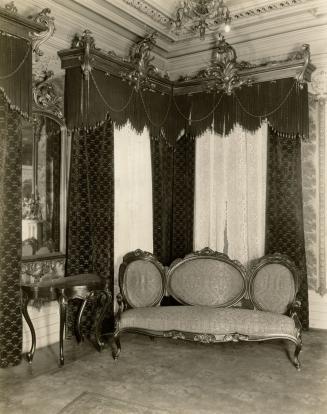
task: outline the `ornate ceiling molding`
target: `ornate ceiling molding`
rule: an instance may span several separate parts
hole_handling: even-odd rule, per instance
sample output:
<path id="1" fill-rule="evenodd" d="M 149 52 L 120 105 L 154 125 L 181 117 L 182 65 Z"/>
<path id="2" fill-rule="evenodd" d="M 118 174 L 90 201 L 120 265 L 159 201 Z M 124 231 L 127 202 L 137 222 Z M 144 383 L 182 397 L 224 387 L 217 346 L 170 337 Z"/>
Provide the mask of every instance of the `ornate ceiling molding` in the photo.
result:
<path id="1" fill-rule="evenodd" d="M 267 14 L 276 11 L 292 7 L 297 6 L 308 1 L 306 0 L 280 0 L 276 1 L 273 1 L 267 4 L 260 6 L 242 10 L 243 11 L 231 11 L 231 17 L 232 21 L 238 21 L 241 19 L 257 16 Z M 143 13 L 149 17 L 155 22 L 167 27 L 172 21 L 172 17 L 165 13 L 152 6 L 148 1 L 144 0 L 123 0 L 123 2 Z"/>
<path id="2" fill-rule="evenodd" d="M 296 6 L 304 3 L 308 0 L 282 0 L 284 1 L 278 0 L 280 1 L 271 2 L 262 6 L 257 7 L 245 10 L 239 12 L 231 13 L 232 20 L 239 20 L 239 19 L 262 15 L 275 11 L 284 9 Z"/>
<path id="3" fill-rule="evenodd" d="M 131 6 L 150 17 L 152 20 L 164 26 L 166 26 L 171 22 L 171 18 L 166 14 L 160 11 L 144 0 L 124 0 L 122 1 L 130 6 Z"/>

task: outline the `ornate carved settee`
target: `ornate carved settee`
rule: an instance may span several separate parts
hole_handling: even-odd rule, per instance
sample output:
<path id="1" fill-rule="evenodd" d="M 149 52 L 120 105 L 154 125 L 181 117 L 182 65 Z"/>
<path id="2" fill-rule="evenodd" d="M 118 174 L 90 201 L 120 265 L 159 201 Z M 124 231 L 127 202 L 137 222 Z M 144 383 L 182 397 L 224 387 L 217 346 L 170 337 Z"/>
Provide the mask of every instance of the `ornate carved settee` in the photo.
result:
<path id="1" fill-rule="evenodd" d="M 120 334 L 125 331 L 144 334 L 153 337 L 163 337 L 209 343 L 248 341 L 287 340 L 295 343 L 294 364 L 300 370 L 299 354 L 302 346 L 301 333 L 301 325 L 296 314 L 298 281 L 297 271 L 292 262 L 285 256 L 278 254 L 266 256 L 252 263 L 247 273 L 239 262 L 231 260 L 227 255 L 206 248 L 173 262 L 169 268 L 164 268 L 151 253 L 138 250 L 125 255 L 119 271 L 120 292 L 117 296 L 119 308 L 116 317 L 116 325 L 113 344 L 113 357 L 117 359 L 121 350 Z M 159 306 L 164 295 L 169 295 L 184 306 Z M 247 291 L 252 306 L 242 306 Z"/>

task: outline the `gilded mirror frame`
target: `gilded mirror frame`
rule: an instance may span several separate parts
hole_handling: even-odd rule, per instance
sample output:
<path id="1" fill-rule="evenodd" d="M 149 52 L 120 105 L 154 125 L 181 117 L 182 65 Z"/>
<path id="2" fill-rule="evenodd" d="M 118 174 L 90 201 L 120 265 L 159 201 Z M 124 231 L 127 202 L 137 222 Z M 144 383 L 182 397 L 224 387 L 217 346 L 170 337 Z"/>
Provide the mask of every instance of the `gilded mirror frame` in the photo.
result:
<path id="1" fill-rule="evenodd" d="M 61 109 L 62 105 L 62 98 L 58 96 L 56 89 L 51 79 L 54 74 L 50 71 L 43 71 L 39 77 L 34 76 L 33 97 L 33 106 L 32 117 L 34 121 L 39 117 L 48 118 L 55 122 L 60 127 L 60 174 L 59 195 L 60 193 L 59 208 L 59 251 L 42 254 L 22 255 L 22 261 L 27 262 L 51 259 L 65 258 L 66 254 L 66 235 L 67 213 L 67 199 L 68 177 L 70 152 L 69 135 Z"/>

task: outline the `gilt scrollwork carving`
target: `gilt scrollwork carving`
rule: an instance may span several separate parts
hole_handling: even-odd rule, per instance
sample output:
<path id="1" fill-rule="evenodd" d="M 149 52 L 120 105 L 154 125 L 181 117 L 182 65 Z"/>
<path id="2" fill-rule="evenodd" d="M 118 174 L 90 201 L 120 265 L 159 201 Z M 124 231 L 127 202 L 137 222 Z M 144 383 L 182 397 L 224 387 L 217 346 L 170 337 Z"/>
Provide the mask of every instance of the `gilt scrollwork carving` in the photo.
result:
<path id="1" fill-rule="evenodd" d="M 84 55 L 80 57 L 81 62 L 81 66 L 82 72 L 86 81 L 88 81 L 93 67 L 92 65 L 94 60 L 91 55 L 92 50 L 96 49 L 95 45 L 95 41 L 90 30 L 86 29 L 83 33 L 81 37 L 79 37 L 76 34 L 72 42 L 72 48 L 84 48 Z"/>
<path id="2" fill-rule="evenodd" d="M 30 261 L 23 261 L 21 271 L 21 283 L 26 284 L 37 284 L 41 281 L 43 277 L 50 274 L 53 277 L 60 277 L 64 275 L 65 258 L 58 258 L 50 260 Z"/>
<path id="3" fill-rule="evenodd" d="M 41 51 L 40 46 L 46 41 L 53 35 L 55 30 L 54 17 L 50 16 L 51 11 L 49 8 L 45 8 L 38 14 L 33 18 L 34 22 L 44 25 L 48 29 L 44 31 L 39 33 L 35 33 L 29 34 L 32 42 L 32 50 L 35 54 L 36 58 L 36 61 L 38 61 L 39 57 L 44 55 L 43 51 Z"/>
<path id="4" fill-rule="evenodd" d="M 209 344 L 207 343 L 212 343 L 216 342 L 216 340 L 215 335 L 211 334 L 196 334 L 193 339 L 195 342 L 199 342 Z"/>
<path id="5" fill-rule="evenodd" d="M 185 334 L 181 332 L 172 330 L 174 331 L 172 331 L 164 332 L 163 335 L 165 337 L 175 339 L 175 340 L 180 339 L 185 340 L 186 338 Z"/>
<path id="6" fill-rule="evenodd" d="M 151 63 L 155 58 L 149 54 L 151 52 L 156 43 L 157 32 L 153 32 L 137 43 L 132 49 L 129 61 L 132 65 L 133 69 L 129 71 L 122 71 L 120 74 L 123 80 L 127 81 L 137 92 L 146 90 L 155 91 L 155 86 L 149 77 L 157 75 L 159 74 L 158 68 Z"/>
<path id="7" fill-rule="evenodd" d="M 304 44 L 302 47 L 302 56 L 304 60 L 304 64 L 303 67 L 297 77 L 297 82 L 300 88 L 302 89 L 305 82 L 305 76 L 307 68 L 310 62 L 310 48 L 309 44 Z"/>
<path id="8" fill-rule="evenodd" d="M 14 3 L 14 1 L 12 1 L 6 4 L 5 5 L 5 10 L 11 13 L 16 14 L 18 13 L 18 10 Z"/>
<path id="9" fill-rule="evenodd" d="M 203 71 L 201 75 L 204 79 L 213 81 L 208 83 L 207 88 L 208 92 L 218 92 L 222 91 L 228 95 L 231 95 L 233 91 L 245 85 L 249 86 L 253 84 L 253 80 L 246 78 L 241 78 L 239 72 L 246 67 L 246 62 L 237 63 L 237 58 L 235 50 L 230 44 L 225 41 L 224 37 L 219 32 L 218 39 L 218 43 L 211 66 Z"/>
<path id="10" fill-rule="evenodd" d="M 227 334 L 223 337 L 223 341 L 226 342 L 234 342 L 245 341 L 249 340 L 249 337 L 246 335 L 241 334 L 237 333 L 229 333 L 231 334 Z"/>
<path id="11" fill-rule="evenodd" d="M 53 72 L 49 70 L 43 70 L 38 77 L 34 76 L 33 81 L 33 91 L 32 89 L 34 105 L 38 109 L 44 111 L 49 111 L 60 119 L 63 119 L 62 104 L 63 104 L 62 99 L 58 94 L 54 85 L 51 79 L 53 76 Z"/>

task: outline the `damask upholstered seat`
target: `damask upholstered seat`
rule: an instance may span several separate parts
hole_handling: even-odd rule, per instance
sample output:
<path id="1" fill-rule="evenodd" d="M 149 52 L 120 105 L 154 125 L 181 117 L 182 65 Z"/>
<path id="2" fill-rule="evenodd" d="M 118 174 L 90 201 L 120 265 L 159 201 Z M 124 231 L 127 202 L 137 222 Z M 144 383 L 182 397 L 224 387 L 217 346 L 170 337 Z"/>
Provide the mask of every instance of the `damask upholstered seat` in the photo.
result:
<path id="1" fill-rule="evenodd" d="M 125 256 L 123 265 L 120 269 L 120 289 L 122 293 L 126 298 L 127 302 L 134 308 L 145 307 L 150 307 L 158 304 L 161 300 L 164 293 L 165 286 L 164 271 L 163 267 L 151 254 L 147 255 L 142 252 L 142 255 L 138 256 L 138 250 L 132 254 Z"/>
<path id="2" fill-rule="evenodd" d="M 286 316 L 275 313 L 236 308 L 213 308 L 205 306 L 168 306 L 164 307 L 142 308 L 130 309 L 122 314 L 120 328 L 134 328 L 144 330 L 165 331 L 169 331 L 173 330 L 186 332 L 212 334 L 218 337 L 224 336 L 232 332 L 236 332 L 242 335 L 253 336 L 279 336 L 283 335 L 296 336 L 296 328 L 294 320 Z"/>
<path id="3" fill-rule="evenodd" d="M 254 341 L 262 341 L 276 339 L 284 339 L 293 342 L 296 346 L 294 357 L 294 364 L 299 370 L 300 366 L 298 356 L 302 346 L 301 337 L 301 327 L 294 308 L 298 285 L 296 268 L 286 257 L 278 254 L 267 256 L 254 262 L 247 273 L 240 263 L 232 260 L 225 255 L 206 248 L 173 262 L 169 268 L 164 268 L 152 254 L 138 250 L 127 254 L 123 260 L 119 275 L 120 293 L 117 297 L 119 308 L 116 319 L 113 353 L 114 358 L 118 357 L 120 350 L 120 334 L 125 331 L 142 333 L 152 337 L 159 336 L 203 342 Z M 159 306 L 164 294 L 170 295 L 183 306 Z M 241 305 L 247 291 L 254 309 L 245 308 Z"/>

